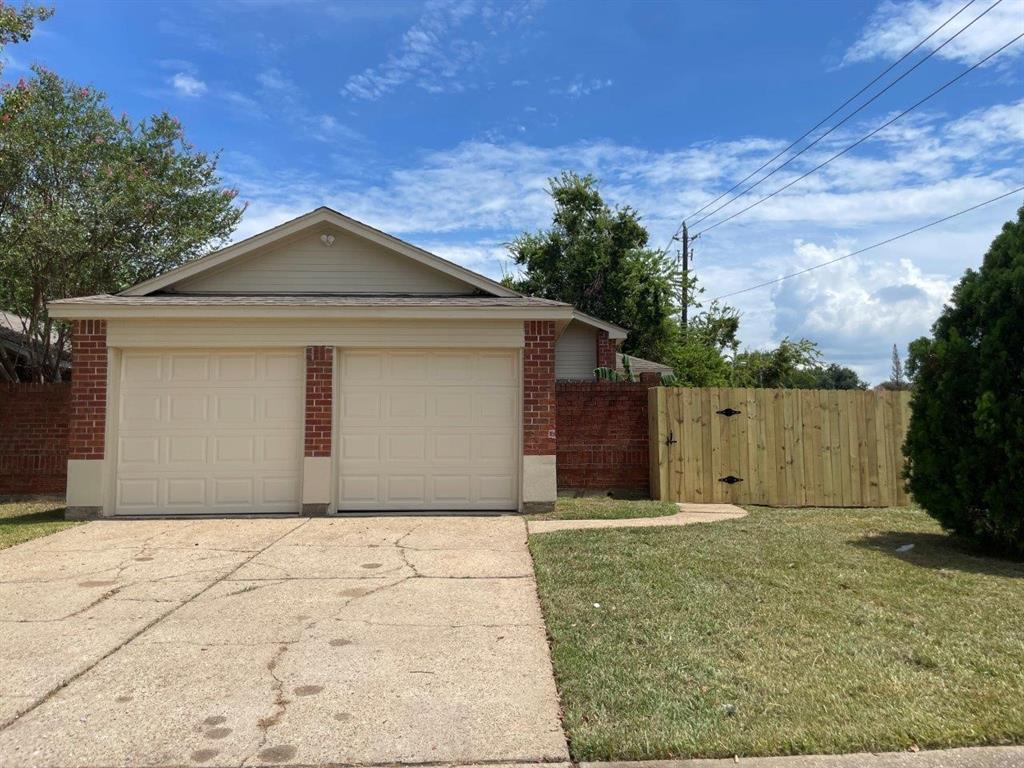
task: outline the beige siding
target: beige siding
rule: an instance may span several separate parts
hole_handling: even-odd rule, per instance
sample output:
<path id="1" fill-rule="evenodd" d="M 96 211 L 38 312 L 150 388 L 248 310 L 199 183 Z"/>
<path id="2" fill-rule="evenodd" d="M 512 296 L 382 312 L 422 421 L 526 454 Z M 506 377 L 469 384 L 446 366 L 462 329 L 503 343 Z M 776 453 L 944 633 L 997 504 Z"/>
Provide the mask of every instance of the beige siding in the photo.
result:
<path id="1" fill-rule="evenodd" d="M 300 320 L 246 319 L 190 320 L 168 319 L 111 319 L 108 323 L 108 344 L 112 347 L 159 347 L 163 348 L 200 347 L 295 347 L 318 345 L 347 347 L 420 348 L 438 346 L 468 348 L 517 348 L 523 346 L 523 321 L 439 320 L 396 320 L 306 319 Z"/>
<path id="2" fill-rule="evenodd" d="M 175 291 L 182 293 L 353 293 L 439 294 L 452 295 L 474 293 L 473 287 L 452 277 L 360 237 L 336 228 L 325 228 L 280 241 L 269 247 L 175 286 Z M 332 234 L 335 238 L 333 245 L 327 246 L 320 240 L 322 234 Z"/>
<path id="3" fill-rule="evenodd" d="M 556 379 L 588 380 L 593 378 L 596 365 L 596 332 L 594 328 L 574 320 L 570 322 L 556 343 L 555 354 Z"/>

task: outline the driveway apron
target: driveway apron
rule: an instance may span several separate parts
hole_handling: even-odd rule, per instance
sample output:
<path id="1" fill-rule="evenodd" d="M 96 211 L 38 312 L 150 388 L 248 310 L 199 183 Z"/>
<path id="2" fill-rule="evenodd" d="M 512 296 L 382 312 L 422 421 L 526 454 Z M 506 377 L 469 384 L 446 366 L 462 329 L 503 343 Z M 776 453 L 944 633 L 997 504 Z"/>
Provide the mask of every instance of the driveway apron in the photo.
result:
<path id="1" fill-rule="evenodd" d="M 0 766 L 209 766 L 421 763 L 548 762 L 568 759 L 523 520 L 516 518 L 381 517 L 359 518 L 94 522 L 0 552 Z"/>

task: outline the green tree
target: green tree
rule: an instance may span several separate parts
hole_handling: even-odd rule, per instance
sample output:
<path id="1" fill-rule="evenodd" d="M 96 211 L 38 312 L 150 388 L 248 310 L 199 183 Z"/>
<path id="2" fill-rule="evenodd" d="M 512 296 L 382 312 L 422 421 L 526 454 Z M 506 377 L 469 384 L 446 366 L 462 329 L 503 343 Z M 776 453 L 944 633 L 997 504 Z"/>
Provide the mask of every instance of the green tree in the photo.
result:
<path id="1" fill-rule="evenodd" d="M 745 387 L 786 388 L 810 388 L 814 386 L 814 370 L 820 366 L 821 356 L 816 343 L 806 339 L 794 341 L 787 337 L 782 340 L 776 348 L 767 350 L 746 350 L 735 355 L 733 362 L 732 379 L 732 386 Z"/>
<path id="2" fill-rule="evenodd" d="M 216 171 L 216 158 L 197 151 L 185 139 L 178 121 L 164 112 L 138 123 L 113 116 L 101 92 L 69 82 L 41 68 L 34 68 L 35 76 L 0 93 L 0 269 L 0 305 L 28 319 L 26 331 L 31 339 L 28 377 L 37 381 L 58 379 L 62 356 L 66 355 L 65 329 L 50 322 L 44 307 L 47 301 L 68 296 L 116 292 L 198 256 L 229 237 L 245 209 L 234 204 L 235 191 L 223 188 Z M 12 361 L 0 359 L 0 377 L 15 378 Z"/>
<path id="3" fill-rule="evenodd" d="M 911 385 L 907 378 L 902 360 L 899 353 L 897 345 L 894 344 L 892 349 L 891 358 L 891 368 L 890 379 L 879 384 L 879 388 L 887 390 L 907 390 L 911 389 Z"/>
<path id="4" fill-rule="evenodd" d="M 45 6 L 26 3 L 19 9 L 6 5 L 0 0 L 0 53 L 2 53 L 6 45 L 19 42 L 25 42 L 31 37 L 36 22 L 48 19 L 53 13 L 52 9 Z M 0 74 L 3 69 L 3 61 L 0 59 Z"/>
<path id="5" fill-rule="evenodd" d="M 915 499 L 946 528 L 989 549 L 1024 556 L 1024 403 L 1024 206 L 1013 221 L 1007 222 L 991 245 L 979 270 L 967 270 L 932 329 L 932 338 L 922 337 L 911 344 L 907 368 L 915 383 L 911 403 L 911 416 L 905 447 L 909 488 Z"/>
<path id="6" fill-rule="evenodd" d="M 854 389 L 865 390 L 868 385 L 851 368 L 834 363 L 825 366 L 812 369 L 813 382 L 810 388 L 840 390 Z"/>
<path id="7" fill-rule="evenodd" d="M 739 312 L 733 307 L 712 302 L 711 306 L 695 315 L 680 333 L 678 341 L 664 361 L 672 366 L 679 386 L 694 387 L 718 387 L 729 386 L 731 382 L 731 367 L 728 361 L 736 352 L 738 345 Z"/>
<path id="8" fill-rule="evenodd" d="M 669 355 L 677 339 L 678 325 L 674 318 L 680 279 L 674 261 L 665 254 L 648 248 L 648 233 L 631 207 L 611 208 L 603 201 L 595 177 L 563 172 L 560 176 L 549 179 L 549 191 L 555 207 L 551 229 L 522 234 L 510 244 L 509 251 L 521 273 L 520 277 L 507 279 L 507 284 L 530 295 L 571 303 L 582 311 L 630 330 L 623 350 L 642 357 L 661 360 Z"/>

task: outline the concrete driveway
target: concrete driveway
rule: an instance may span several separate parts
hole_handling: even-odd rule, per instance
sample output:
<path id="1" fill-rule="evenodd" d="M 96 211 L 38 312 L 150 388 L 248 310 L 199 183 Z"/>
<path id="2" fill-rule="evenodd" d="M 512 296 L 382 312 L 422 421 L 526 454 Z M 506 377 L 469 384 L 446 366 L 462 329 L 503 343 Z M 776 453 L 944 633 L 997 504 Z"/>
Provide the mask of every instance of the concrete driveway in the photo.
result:
<path id="1" fill-rule="evenodd" d="M 149 521 L 94 522 L 0 552 L 0 766 L 204 766 L 567 761 L 568 757 L 523 521 L 517 518 L 394 518 Z"/>

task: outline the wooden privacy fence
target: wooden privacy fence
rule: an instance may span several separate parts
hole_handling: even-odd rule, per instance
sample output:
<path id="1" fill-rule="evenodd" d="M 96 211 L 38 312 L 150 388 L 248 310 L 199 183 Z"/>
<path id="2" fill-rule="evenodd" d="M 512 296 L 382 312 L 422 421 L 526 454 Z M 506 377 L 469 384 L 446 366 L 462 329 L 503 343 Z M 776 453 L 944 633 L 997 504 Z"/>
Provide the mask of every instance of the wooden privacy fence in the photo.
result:
<path id="1" fill-rule="evenodd" d="M 689 502 L 719 502 L 781 506 L 898 506 L 909 502 L 901 475 L 904 461 L 901 448 L 909 418 L 909 391 L 736 389 L 712 388 L 688 389 L 659 387 L 648 390 L 651 490 L 653 498 Z"/>

